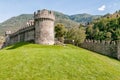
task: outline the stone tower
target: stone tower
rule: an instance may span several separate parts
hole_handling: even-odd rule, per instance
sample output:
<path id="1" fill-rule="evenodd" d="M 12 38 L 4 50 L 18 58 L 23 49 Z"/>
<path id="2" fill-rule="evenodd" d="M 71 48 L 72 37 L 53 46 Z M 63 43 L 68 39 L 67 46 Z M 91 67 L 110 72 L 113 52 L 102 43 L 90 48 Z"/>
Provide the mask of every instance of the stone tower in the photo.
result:
<path id="1" fill-rule="evenodd" d="M 38 10 L 37 12 L 34 12 L 34 17 L 35 31 L 35 43 L 39 44 L 52 45 L 54 44 L 54 25 L 55 17 L 53 12 L 51 11 L 49 11 L 45 9 L 41 10 L 42 11 Z"/>
<path id="2" fill-rule="evenodd" d="M 5 39 L 6 37 L 5 42 L 7 42 L 3 45 L 6 46 L 10 44 L 10 36 L 12 32 L 10 31 L 6 31 L 5 34 Z"/>

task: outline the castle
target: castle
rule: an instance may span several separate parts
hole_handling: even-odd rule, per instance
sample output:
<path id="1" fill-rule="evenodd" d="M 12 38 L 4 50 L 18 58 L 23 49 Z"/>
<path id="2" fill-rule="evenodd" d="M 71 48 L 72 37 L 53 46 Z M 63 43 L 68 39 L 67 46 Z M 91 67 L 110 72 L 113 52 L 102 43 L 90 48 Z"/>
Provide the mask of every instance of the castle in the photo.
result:
<path id="1" fill-rule="evenodd" d="M 5 32 L 6 40 L 4 45 L 7 46 L 18 42 L 22 42 L 26 41 L 33 42 L 37 44 L 52 45 L 54 44 L 54 26 L 55 16 L 53 12 L 45 9 L 41 10 L 36 11 L 38 12 L 34 12 L 34 20 L 31 20 L 27 22 L 27 25 L 29 25 L 25 27 L 21 29 L 20 29 L 17 31 L 13 33 L 10 32 L 12 31 L 7 31 Z"/>
<path id="2" fill-rule="evenodd" d="M 54 40 L 54 26 L 55 16 L 53 12 L 51 11 L 49 11 L 45 9 L 41 10 L 36 11 L 38 12 L 34 12 L 34 20 L 29 20 L 27 23 L 28 26 L 25 27 L 13 33 L 10 32 L 12 31 L 6 31 L 5 36 L 6 36 L 6 40 L 4 46 L 4 47 L 18 42 L 25 42 L 25 41 L 29 42 L 33 42 L 37 44 L 52 45 L 55 43 Z M 79 46 L 89 50 L 97 52 L 108 56 L 116 58 L 120 60 L 120 41 L 115 42 L 103 41 L 87 40 L 86 40 L 81 44 Z M 67 42 L 65 43 L 70 43 L 68 42 Z"/>

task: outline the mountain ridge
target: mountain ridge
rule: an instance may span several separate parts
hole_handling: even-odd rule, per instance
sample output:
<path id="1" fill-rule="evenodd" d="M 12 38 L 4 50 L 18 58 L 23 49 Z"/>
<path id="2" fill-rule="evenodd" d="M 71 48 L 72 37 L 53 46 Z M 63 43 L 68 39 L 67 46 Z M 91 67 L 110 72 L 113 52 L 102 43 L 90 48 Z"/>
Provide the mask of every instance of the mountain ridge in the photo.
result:
<path id="1" fill-rule="evenodd" d="M 60 12 L 54 11 L 54 13 L 56 17 L 56 19 L 55 24 L 60 23 L 64 24 L 65 27 L 72 27 L 77 26 L 81 23 L 84 24 L 88 22 L 91 22 L 94 18 L 91 17 L 95 17 L 95 19 L 101 16 L 95 16 L 97 15 L 93 16 L 95 15 L 85 14 L 87 13 L 82 14 L 68 15 Z M 12 32 L 18 30 L 20 28 L 25 27 L 28 20 L 33 19 L 33 14 L 23 14 L 16 16 L 12 17 L 9 19 L 8 19 L 5 21 L 1 23 L 0 24 L 0 35 L 4 35 L 4 32 L 8 30 L 11 30 Z M 81 16 L 84 15 L 83 17 Z"/>

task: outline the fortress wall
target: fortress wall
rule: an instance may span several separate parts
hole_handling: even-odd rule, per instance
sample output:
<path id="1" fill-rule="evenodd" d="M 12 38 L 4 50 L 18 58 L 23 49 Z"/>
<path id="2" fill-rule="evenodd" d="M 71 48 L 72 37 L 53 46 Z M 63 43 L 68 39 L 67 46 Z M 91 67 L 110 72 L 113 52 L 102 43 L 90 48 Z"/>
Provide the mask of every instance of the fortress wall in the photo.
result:
<path id="1" fill-rule="evenodd" d="M 24 41 L 29 41 L 34 40 L 35 34 L 35 30 L 29 30 L 31 31 L 27 31 L 25 34 L 25 38 Z"/>
<path id="2" fill-rule="evenodd" d="M 93 40 L 85 40 L 85 41 L 77 46 L 93 51 L 104 55 L 119 59 L 120 61 L 120 41 L 101 41 L 97 40 L 99 41 Z M 65 40 L 64 42 L 68 44 L 71 44 L 75 45 L 76 43 L 71 40 Z"/>
<path id="3" fill-rule="evenodd" d="M 120 51 L 120 49 L 117 48 L 120 47 L 120 45 L 118 46 L 119 43 L 106 41 L 101 41 L 89 40 L 85 40 L 84 43 L 80 44 L 80 47 L 93 51 L 94 51 L 101 54 L 106 55 L 111 57 L 118 58 L 118 53 L 120 55 L 118 51 Z"/>
<path id="4" fill-rule="evenodd" d="M 118 41 L 117 44 L 117 57 L 120 61 L 120 41 Z"/>
<path id="5" fill-rule="evenodd" d="M 14 44 L 18 42 L 23 42 L 25 41 L 34 42 L 38 44 L 51 45 L 55 44 L 54 43 L 54 26 L 55 16 L 53 12 L 54 11 L 50 11 L 48 10 L 44 9 L 40 11 L 39 9 L 37 12 L 34 12 L 34 20 L 29 20 L 27 23 L 28 26 L 18 30 L 19 31 L 17 31 L 13 33 L 10 32 L 12 31 L 6 31 L 5 34 L 6 38 L 5 41 L 6 39 L 4 46 L 4 47 L 9 45 Z"/>
<path id="6" fill-rule="evenodd" d="M 35 37 L 34 39 L 35 35 L 35 29 L 34 25 L 30 25 L 30 26 L 22 28 L 23 29 L 20 29 L 17 31 L 9 35 L 9 40 L 8 41 L 10 42 L 6 42 L 6 46 L 9 45 L 19 42 L 28 41 L 34 41 Z"/>

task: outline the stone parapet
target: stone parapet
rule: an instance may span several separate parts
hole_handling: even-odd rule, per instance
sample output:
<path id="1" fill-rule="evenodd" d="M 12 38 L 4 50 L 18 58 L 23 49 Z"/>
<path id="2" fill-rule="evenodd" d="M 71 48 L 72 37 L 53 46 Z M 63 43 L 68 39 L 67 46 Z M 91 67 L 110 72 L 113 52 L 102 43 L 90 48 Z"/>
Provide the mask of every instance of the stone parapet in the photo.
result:
<path id="1" fill-rule="evenodd" d="M 93 40 L 85 40 L 84 42 L 80 44 L 80 47 L 82 47 L 89 50 L 94 51 L 101 54 L 116 58 L 120 59 L 119 55 L 120 57 L 120 44 L 119 46 L 120 43 L 116 41 L 106 41 L 102 40 L 104 41 L 101 41 L 97 40 L 99 41 Z"/>
<path id="2" fill-rule="evenodd" d="M 37 19 L 46 20 L 44 19 L 49 19 L 55 21 L 55 17 L 53 12 L 51 11 L 49 11 L 45 9 L 41 10 L 42 11 L 38 10 L 37 12 L 34 12 L 34 17 L 35 21 Z"/>
<path id="3" fill-rule="evenodd" d="M 37 43 L 35 44 L 40 44 L 53 45 L 54 43 L 54 25 L 55 17 L 53 12 L 45 9 L 43 10 L 38 10 L 37 13 L 35 11 L 34 16 L 34 20 L 29 20 L 27 23 L 26 27 L 24 27 L 20 29 L 15 32 L 12 33 L 11 31 L 6 31 L 5 34 L 6 38 L 5 45 L 6 46 L 17 43 L 18 42 L 28 41 L 32 42 L 30 41 Z"/>

